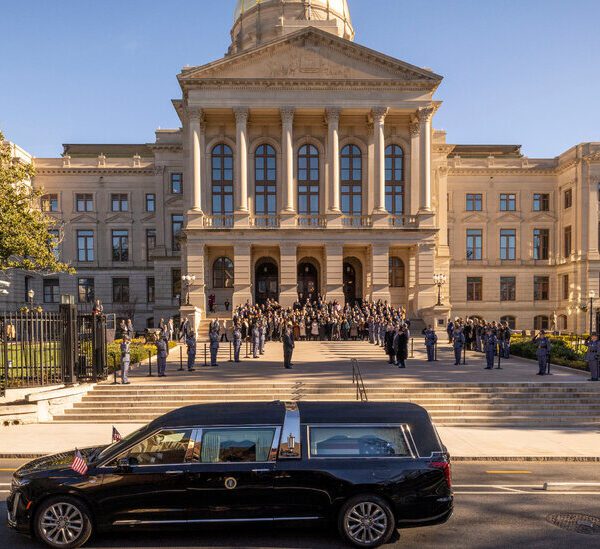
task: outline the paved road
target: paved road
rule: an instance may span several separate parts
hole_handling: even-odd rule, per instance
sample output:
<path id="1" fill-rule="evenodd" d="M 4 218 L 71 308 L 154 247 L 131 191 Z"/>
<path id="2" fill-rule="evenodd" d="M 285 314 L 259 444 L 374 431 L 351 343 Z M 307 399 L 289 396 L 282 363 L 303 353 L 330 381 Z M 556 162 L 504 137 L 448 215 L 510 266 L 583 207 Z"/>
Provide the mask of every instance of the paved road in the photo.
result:
<path id="1" fill-rule="evenodd" d="M 430 548 L 482 549 L 522 547 L 546 549 L 562 549 L 566 547 L 589 548 L 600 548 L 600 535 L 579 534 L 563 530 L 548 523 L 545 518 L 551 513 L 579 513 L 600 517 L 600 487 L 567 487 L 548 492 L 542 490 L 543 482 L 600 482 L 600 471 L 598 464 L 590 463 L 456 463 L 453 472 L 456 495 L 456 513 L 446 525 L 400 532 L 400 537 L 387 546 L 391 548 L 409 547 Z M 243 547 L 255 549 L 324 549 L 344 547 L 334 532 L 325 528 L 317 529 L 257 528 L 239 527 L 234 529 L 155 533 L 136 533 L 97 537 L 88 544 L 89 549 L 116 547 L 124 549 L 170 547 L 179 549 L 238 548 Z M 22 549 L 40 547 L 35 542 L 17 535 L 4 526 L 6 507 L 4 501 L 12 470 L 23 461 L 0 460 L 0 548 Z"/>

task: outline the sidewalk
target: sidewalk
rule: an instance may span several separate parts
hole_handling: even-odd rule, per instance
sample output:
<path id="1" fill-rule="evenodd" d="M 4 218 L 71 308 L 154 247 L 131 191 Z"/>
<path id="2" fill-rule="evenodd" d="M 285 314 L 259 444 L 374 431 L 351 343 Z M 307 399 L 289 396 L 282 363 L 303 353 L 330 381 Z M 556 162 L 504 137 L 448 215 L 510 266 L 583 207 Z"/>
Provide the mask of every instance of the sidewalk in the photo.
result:
<path id="1" fill-rule="evenodd" d="M 572 429 L 496 428 L 437 427 L 441 437 L 454 459 L 467 461 L 490 460 L 557 460 L 600 461 L 600 429 Z M 0 458 L 31 457 L 91 446 L 111 443 L 112 428 L 111 424 L 66 424 L 35 424 L 5 427 L 0 428 Z M 114 424 L 123 437 L 141 426 L 141 424 Z"/>

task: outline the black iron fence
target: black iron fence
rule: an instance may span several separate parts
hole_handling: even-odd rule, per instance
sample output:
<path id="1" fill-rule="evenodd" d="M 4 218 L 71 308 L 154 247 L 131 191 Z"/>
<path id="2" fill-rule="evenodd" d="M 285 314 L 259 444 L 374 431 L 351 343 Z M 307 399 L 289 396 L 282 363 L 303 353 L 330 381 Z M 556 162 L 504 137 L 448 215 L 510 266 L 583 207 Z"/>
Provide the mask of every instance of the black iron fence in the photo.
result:
<path id="1" fill-rule="evenodd" d="M 106 347 L 106 321 L 104 317 L 90 314 L 79 314 L 74 306 L 64 305 L 58 313 L 31 311 L 24 310 L 17 312 L 0 313 L 0 396 L 4 394 L 6 389 L 44 386 L 62 383 L 73 383 L 77 381 L 97 381 L 107 377 Z"/>

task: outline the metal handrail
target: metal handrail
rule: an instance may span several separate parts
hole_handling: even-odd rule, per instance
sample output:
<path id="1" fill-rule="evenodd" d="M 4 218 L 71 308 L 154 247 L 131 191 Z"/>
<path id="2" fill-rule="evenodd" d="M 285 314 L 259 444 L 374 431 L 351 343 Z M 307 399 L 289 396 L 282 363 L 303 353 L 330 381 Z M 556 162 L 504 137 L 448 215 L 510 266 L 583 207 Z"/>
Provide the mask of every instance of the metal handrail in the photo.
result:
<path id="1" fill-rule="evenodd" d="M 355 358 L 351 358 L 352 370 L 352 383 L 356 385 L 356 400 L 360 400 L 362 402 L 368 402 L 368 398 L 366 389 L 364 383 L 358 360 Z"/>

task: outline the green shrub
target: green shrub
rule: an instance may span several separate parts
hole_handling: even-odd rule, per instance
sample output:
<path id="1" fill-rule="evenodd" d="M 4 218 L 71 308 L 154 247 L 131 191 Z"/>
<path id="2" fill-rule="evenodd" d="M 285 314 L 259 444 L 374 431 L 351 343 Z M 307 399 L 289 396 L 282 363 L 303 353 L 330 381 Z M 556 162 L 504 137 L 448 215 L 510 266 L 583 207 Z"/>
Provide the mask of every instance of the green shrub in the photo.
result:
<path id="1" fill-rule="evenodd" d="M 579 349 L 573 348 L 571 341 L 566 337 L 553 337 L 551 339 L 552 346 L 551 359 L 551 364 L 556 364 L 570 367 L 581 370 L 589 370 L 584 359 L 586 346 L 580 346 Z M 529 339 L 521 338 L 514 340 L 511 339 L 511 353 L 522 358 L 532 359 L 536 359 L 537 345 Z"/>
<path id="2" fill-rule="evenodd" d="M 143 361 L 148 359 L 149 353 L 154 357 L 156 354 L 156 345 L 152 344 L 147 344 L 144 339 L 133 339 L 131 341 L 130 348 L 131 366 L 138 364 Z M 121 355 L 120 346 L 123 341 L 119 339 L 107 345 L 107 353 L 109 372 L 120 369 L 120 357 Z M 177 343 L 173 341 L 169 341 L 169 349 L 176 347 Z"/>

